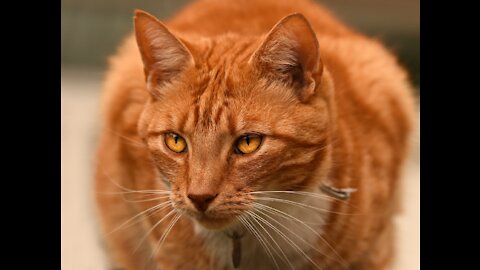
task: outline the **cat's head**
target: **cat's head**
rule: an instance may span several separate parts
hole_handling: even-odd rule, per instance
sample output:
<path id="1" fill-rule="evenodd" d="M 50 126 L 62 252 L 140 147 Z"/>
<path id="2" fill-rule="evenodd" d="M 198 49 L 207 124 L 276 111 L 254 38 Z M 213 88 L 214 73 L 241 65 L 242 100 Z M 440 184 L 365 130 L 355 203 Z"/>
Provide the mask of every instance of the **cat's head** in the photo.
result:
<path id="1" fill-rule="evenodd" d="M 147 13 L 137 11 L 135 18 L 135 34 L 144 65 L 148 91 L 151 97 L 140 119 L 139 133 L 146 143 L 157 168 L 159 176 L 172 190 L 171 199 L 175 208 L 193 218 L 206 228 L 220 229 L 233 223 L 237 216 L 252 208 L 256 192 L 282 190 L 305 190 L 317 186 L 328 170 L 331 155 L 330 138 L 332 112 L 330 106 L 332 84 L 321 61 L 318 41 L 310 25 L 302 15 L 294 14 L 281 19 L 266 36 L 242 36 L 230 34 L 209 38 L 190 35 L 175 35 L 163 24 Z"/>

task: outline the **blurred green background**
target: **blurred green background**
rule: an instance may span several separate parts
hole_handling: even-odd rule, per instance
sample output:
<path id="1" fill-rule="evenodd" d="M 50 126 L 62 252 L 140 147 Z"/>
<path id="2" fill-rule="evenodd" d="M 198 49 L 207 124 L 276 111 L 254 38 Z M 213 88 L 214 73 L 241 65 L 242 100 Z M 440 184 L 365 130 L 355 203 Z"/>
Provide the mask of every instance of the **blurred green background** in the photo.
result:
<path id="1" fill-rule="evenodd" d="M 61 23 L 61 42 L 62 68 L 104 69 L 107 57 L 115 52 L 116 48 L 123 37 L 132 31 L 132 24 L 133 10 L 137 8 L 143 9 L 157 16 L 161 19 L 167 19 L 186 4 L 189 0 L 62 0 Z M 383 40 L 390 49 L 398 55 L 401 62 L 410 72 L 411 79 L 415 85 L 419 86 L 419 25 L 420 9 L 419 0 L 323 0 L 318 2 L 323 3 L 345 22 L 366 34 Z"/>

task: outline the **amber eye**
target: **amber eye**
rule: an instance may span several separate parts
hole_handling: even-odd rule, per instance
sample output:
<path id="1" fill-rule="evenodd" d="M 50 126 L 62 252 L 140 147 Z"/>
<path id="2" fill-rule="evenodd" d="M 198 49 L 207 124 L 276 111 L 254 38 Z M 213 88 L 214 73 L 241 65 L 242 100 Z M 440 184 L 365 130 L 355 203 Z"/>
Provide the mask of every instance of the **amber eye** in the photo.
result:
<path id="1" fill-rule="evenodd" d="M 169 133 L 165 134 L 165 143 L 170 150 L 177 153 L 183 152 L 186 148 L 187 145 L 185 139 L 178 135 L 179 134 L 172 133 Z"/>
<path id="2" fill-rule="evenodd" d="M 253 152 L 257 150 L 259 147 L 262 141 L 262 137 L 263 136 L 250 134 L 251 135 L 245 135 L 239 138 L 236 143 L 236 148 L 237 152 L 244 154 L 248 154 Z"/>

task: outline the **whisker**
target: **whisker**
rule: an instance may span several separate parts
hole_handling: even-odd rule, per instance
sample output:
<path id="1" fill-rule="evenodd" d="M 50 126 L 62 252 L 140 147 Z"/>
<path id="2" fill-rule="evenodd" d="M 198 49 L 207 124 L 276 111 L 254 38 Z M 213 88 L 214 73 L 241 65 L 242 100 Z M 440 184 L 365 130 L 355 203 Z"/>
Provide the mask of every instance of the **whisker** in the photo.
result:
<path id="1" fill-rule="evenodd" d="M 104 175 L 109 181 L 122 190 L 127 192 L 136 193 L 151 193 L 166 192 L 170 192 L 172 191 L 166 190 L 135 190 L 125 187 L 114 181 L 113 180 L 107 172 L 103 169 L 102 170 L 102 171 Z M 110 193 L 108 192 L 98 192 L 101 193 Z"/>
<path id="2" fill-rule="evenodd" d="M 265 232 L 273 242 L 280 251 L 282 255 L 285 262 L 287 262 L 292 270 L 295 270 L 289 259 L 287 257 L 283 250 L 276 241 L 267 230 L 256 218 L 252 218 Z M 252 214 L 250 211 L 246 213 L 248 214 Z M 274 251 L 276 250 L 271 246 Z M 276 254 L 280 256 L 276 251 Z"/>
<path id="3" fill-rule="evenodd" d="M 144 196 L 151 195 L 155 195 L 170 194 L 171 192 L 172 191 L 156 190 L 135 190 L 131 191 L 127 191 L 109 192 L 96 192 L 99 194 L 106 194 L 119 195 L 137 193 L 142 193 L 139 195 L 146 195 Z"/>
<path id="4" fill-rule="evenodd" d="M 159 241 L 159 242 L 155 248 L 152 253 L 152 256 L 154 256 L 163 244 L 167 237 L 170 232 L 181 216 L 181 214 L 179 213 L 177 213 L 170 223 L 165 231 L 162 235 Z"/>
<path id="5" fill-rule="evenodd" d="M 266 245 L 264 241 L 255 229 L 245 217 L 239 216 L 240 220 L 243 221 L 244 225 L 249 228 L 249 230 L 257 239 L 262 246 L 265 252 L 267 253 L 274 263 L 277 269 L 280 269 L 279 266 L 270 250 L 269 249 Z"/>
<path id="6" fill-rule="evenodd" d="M 274 222 L 279 225 L 290 233 L 297 238 L 314 250 L 318 252 L 328 258 L 335 260 L 337 260 L 336 258 L 332 258 L 332 257 L 326 254 L 310 243 L 305 240 L 305 239 L 294 232 L 271 216 L 266 213 L 268 213 L 280 217 L 289 219 L 287 220 L 291 222 L 293 221 L 284 216 L 272 211 L 273 210 L 267 209 L 261 209 L 257 208 L 254 210 L 257 210 L 259 214 L 263 214 L 264 215 Z"/>
<path id="7" fill-rule="evenodd" d="M 166 214 L 166 215 L 153 225 L 145 235 L 140 241 L 139 243 L 134 250 L 134 254 L 139 249 L 141 245 L 148 237 L 151 232 L 160 224 L 170 216 L 175 213 L 175 209 L 173 209 Z"/>
<path id="8" fill-rule="evenodd" d="M 291 205 L 298 206 L 303 208 L 307 208 L 319 211 L 319 212 L 323 212 L 336 214 L 343 215 L 361 215 L 359 214 L 351 213 L 347 213 L 332 211 L 326 209 L 322 209 L 318 207 L 313 206 L 298 202 L 290 200 L 268 197 L 258 197 L 257 195 L 256 199 L 259 200 L 278 202 L 279 202 Z"/>
<path id="9" fill-rule="evenodd" d="M 252 203 L 256 206 L 260 208 L 261 207 L 267 208 L 280 214 L 285 215 L 297 221 L 308 229 L 322 240 L 335 254 L 340 260 L 343 264 L 348 265 L 345 261 L 332 246 L 328 242 L 325 238 L 321 236 L 318 232 L 309 226 L 309 225 L 295 217 L 278 209 L 269 206 L 264 204 L 258 203 Z"/>
<path id="10" fill-rule="evenodd" d="M 159 197 L 147 199 L 139 200 L 129 200 L 125 198 L 124 199 L 125 201 L 130 202 L 143 202 L 154 201 L 163 200 L 170 197 L 171 196 L 163 196 Z"/>
<path id="11" fill-rule="evenodd" d="M 168 206 L 169 201 L 165 202 L 164 202 L 149 208 L 137 214 L 120 225 L 112 231 L 106 235 L 110 235 L 126 226 L 126 225 L 140 216 L 144 215 L 145 213 L 150 212 L 158 211 L 162 210 Z M 131 225 L 135 224 L 134 222 L 133 224 L 129 224 Z"/>
<path id="12" fill-rule="evenodd" d="M 272 245 L 268 240 L 268 239 L 261 234 L 261 235 L 264 240 L 267 245 L 268 243 L 269 248 L 270 248 L 274 251 L 276 255 L 280 257 L 280 254 L 278 252 Z M 271 235 L 268 232 L 255 218 L 251 218 L 251 220 L 252 220 L 262 228 L 269 237 L 271 239 L 274 241 L 275 241 Z M 252 221 L 252 226 L 256 227 L 254 223 Z M 261 231 L 257 228 L 258 233 L 260 234 Z"/>
<path id="13" fill-rule="evenodd" d="M 316 264 L 302 249 L 287 236 L 272 224 L 258 215 L 252 212 L 249 214 L 251 214 L 256 218 L 258 219 L 271 228 L 284 239 L 297 251 L 302 254 L 304 258 L 305 258 L 315 266 L 319 269 L 321 269 L 321 267 Z"/>
<path id="14" fill-rule="evenodd" d="M 343 200 L 336 198 L 332 196 L 320 194 L 312 192 L 300 191 L 293 191 L 283 190 L 285 191 L 279 190 L 274 190 L 272 191 L 258 191 L 248 192 L 248 194 L 261 194 L 276 193 L 280 193 L 298 195 L 308 196 L 320 199 L 329 199 L 337 201 L 337 202 L 346 204 L 350 206 L 352 205 Z"/>

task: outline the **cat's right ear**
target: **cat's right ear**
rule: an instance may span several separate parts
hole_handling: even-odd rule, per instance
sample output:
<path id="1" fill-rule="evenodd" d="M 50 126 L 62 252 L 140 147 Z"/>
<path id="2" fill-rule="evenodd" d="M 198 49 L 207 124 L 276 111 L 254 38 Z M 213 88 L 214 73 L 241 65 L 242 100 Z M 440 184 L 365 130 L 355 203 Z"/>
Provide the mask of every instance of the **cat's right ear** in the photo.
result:
<path id="1" fill-rule="evenodd" d="M 171 80 L 189 65 L 194 65 L 194 60 L 192 55 L 185 45 L 168 30 L 165 25 L 153 16 L 141 10 L 136 10 L 134 19 L 135 33 L 137 42 L 141 55 L 143 61 L 146 79 L 147 81 L 153 78 L 157 83 L 164 83 Z"/>

